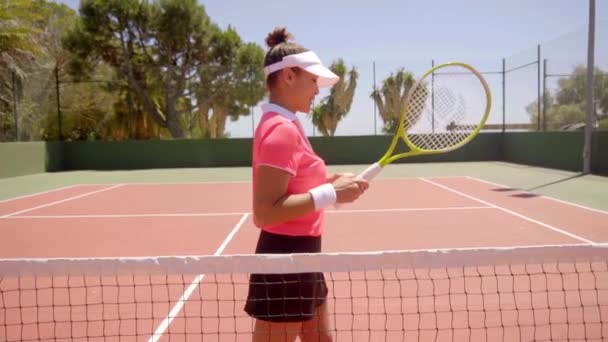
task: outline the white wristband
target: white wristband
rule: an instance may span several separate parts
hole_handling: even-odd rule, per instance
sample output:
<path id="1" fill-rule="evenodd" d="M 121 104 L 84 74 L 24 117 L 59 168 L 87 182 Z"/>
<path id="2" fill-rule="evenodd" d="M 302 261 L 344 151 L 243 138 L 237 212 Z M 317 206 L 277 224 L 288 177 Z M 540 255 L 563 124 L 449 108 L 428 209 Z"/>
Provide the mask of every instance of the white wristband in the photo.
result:
<path id="1" fill-rule="evenodd" d="M 315 208 L 317 210 L 323 209 L 335 203 L 337 198 L 336 194 L 335 189 L 332 184 L 326 183 L 319 186 L 308 191 L 312 196 Z"/>

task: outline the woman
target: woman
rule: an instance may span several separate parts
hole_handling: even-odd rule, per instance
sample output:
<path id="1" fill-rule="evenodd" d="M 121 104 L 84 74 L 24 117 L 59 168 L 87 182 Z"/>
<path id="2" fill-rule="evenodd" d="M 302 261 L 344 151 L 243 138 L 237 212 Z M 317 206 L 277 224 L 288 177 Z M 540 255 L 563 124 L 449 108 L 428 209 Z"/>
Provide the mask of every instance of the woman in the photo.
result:
<path id="1" fill-rule="evenodd" d="M 316 253 L 321 251 L 321 236 L 323 232 L 323 210 L 336 203 L 346 203 L 354 201 L 369 187 L 367 182 L 350 174 L 327 175 L 324 161 L 315 154 L 296 116 L 295 112 L 308 113 L 320 87 L 327 87 L 337 83 L 338 77 L 323 65 L 315 53 L 287 40 L 292 38 L 285 28 L 277 28 L 267 36 L 266 41 L 269 47 L 265 60 L 265 72 L 270 101 L 262 107 L 264 113 L 254 135 L 253 152 L 253 205 L 254 223 L 261 229 L 255 253 Z M 332 341 L 326 303 L 327 287 L 322 273 L 300 273 L 283 275 L 255 274 L 250 276 L 249 294 L 244 311 L 256 318 L 253 341 L 294 341 L 298 336 L 303 341 Z"/>

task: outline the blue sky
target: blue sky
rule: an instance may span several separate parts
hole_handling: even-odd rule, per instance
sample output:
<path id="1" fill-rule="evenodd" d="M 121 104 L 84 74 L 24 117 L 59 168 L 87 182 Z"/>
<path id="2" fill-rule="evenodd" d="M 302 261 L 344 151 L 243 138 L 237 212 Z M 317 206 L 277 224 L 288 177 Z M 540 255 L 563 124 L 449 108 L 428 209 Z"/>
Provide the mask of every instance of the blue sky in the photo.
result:
<path id="1" fill-rule="evenodd" d="M 368 99 L 373 86 L 372 64 L 376 63 L 376 84 L 398 67 L 406 67 L 418 74 L 429 67 L 432 59 L 437 63 L 453 60 L 468 62 L 481 70 L 499 70 L 503 56 L 511 66 L 536 59 L 536 45 L 541 44 L 544 51 L 542 58 L 567 61 L 565 68 L 585 59 L 586 27 L 588 19 L 588 0 L 434 0 L 429 1 L 385 0 L 370 1 L 356 0 L 309 0 L 303 1 L 281 0 L 215 0 L 201 1 L 212 21 L 224 28 L 231 24 L 245 41 L 255 42 L 265 48 L 264 37 L 276 26 L 286 26 L 295 36 L 297 42 L 316 52 L 327 65 L 337 58 L 343 58 L 349 66 L 356 66 L 360 74 L 356 97 L 349 115 L 338 128 L 338 134 L 374 134 L 373 103 Z M 522 121 L 522 106 L 536 90 L 536 84 L 530 85 L 527 79 L 536 77 L 536 68 L 529 68 L 518 74 L 510 75 L 512 91 L 522 91 L 529 95 L 506 103 L 514 110 L 510 118 L 513 122 Z M 596 0 L 596 18 L 598 25 L 596 36 L 597 49 L 603 53 L 595 59 L 608 60 L 608 54 L 604 54 L 608 37 L 607 24 L 600 21 L 608 21 L 608 1 Z M 244 117 L 236 123 L 227 125 L 232 136 L 251 136 L 252 118 Z M 488 76 L 488 82 L 492 85 L 496 111 L 501 108 L 500 77 Z M 77 10 L 80 0 L 58 0 Z M 302 120 L 308 133 L 314 133 L 308 118 L 303 116 Z M 259 118 L 259 108 L 255 108 L 254 125 Z M 322 91 L 317 101 L 324 96 Z M 492 112 L 495 120 L 498 113 Z M 574 56 L 568 56 L 574 50 Z"/>

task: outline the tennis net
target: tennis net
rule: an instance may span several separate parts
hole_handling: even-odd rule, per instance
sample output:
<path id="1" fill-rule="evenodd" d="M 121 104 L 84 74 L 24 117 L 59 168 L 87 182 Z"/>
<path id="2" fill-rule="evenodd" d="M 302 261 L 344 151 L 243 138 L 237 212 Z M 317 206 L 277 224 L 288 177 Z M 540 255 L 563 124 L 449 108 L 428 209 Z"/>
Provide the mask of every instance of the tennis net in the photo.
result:
<path id="1" fill-rule="evenodd" d="M 251 341 L 255 322 L 243 310 L 249 287 L 250 274 L 289 274 L 307 272 L 322 272 L 328 287 L 329 334 L 336 341 L 543 341 L 608 340 L 608 245 L 569 245 L 504 248 L 452 249 L 282 255 L 246 255 L 121 258 L 39 259 L 0 259 L 0 341 Z M 287 281 L 275 285 L 288 286 Z"/>

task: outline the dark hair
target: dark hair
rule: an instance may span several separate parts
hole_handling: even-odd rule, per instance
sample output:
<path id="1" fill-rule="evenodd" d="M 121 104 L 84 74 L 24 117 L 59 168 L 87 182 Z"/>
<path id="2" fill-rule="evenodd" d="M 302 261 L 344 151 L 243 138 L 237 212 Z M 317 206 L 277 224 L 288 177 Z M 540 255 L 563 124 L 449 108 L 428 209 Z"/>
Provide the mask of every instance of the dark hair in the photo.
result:
<path id="1" fill-rule="evenodd" d="M 301 45 L 287 41 L 294 38 L 292 34 L 288 32 L 285 27 L 278 27 L 271 31 L 267 36 L 265 41 L 269 48 L 265 56 L 264 67 L 281 61 L 286 56 L 301 53 L 309 51 Z M 267 83 L 269 85 L 273 83 L 278 75 L 278 71 L 272 73 L 268 76 Z"/>

